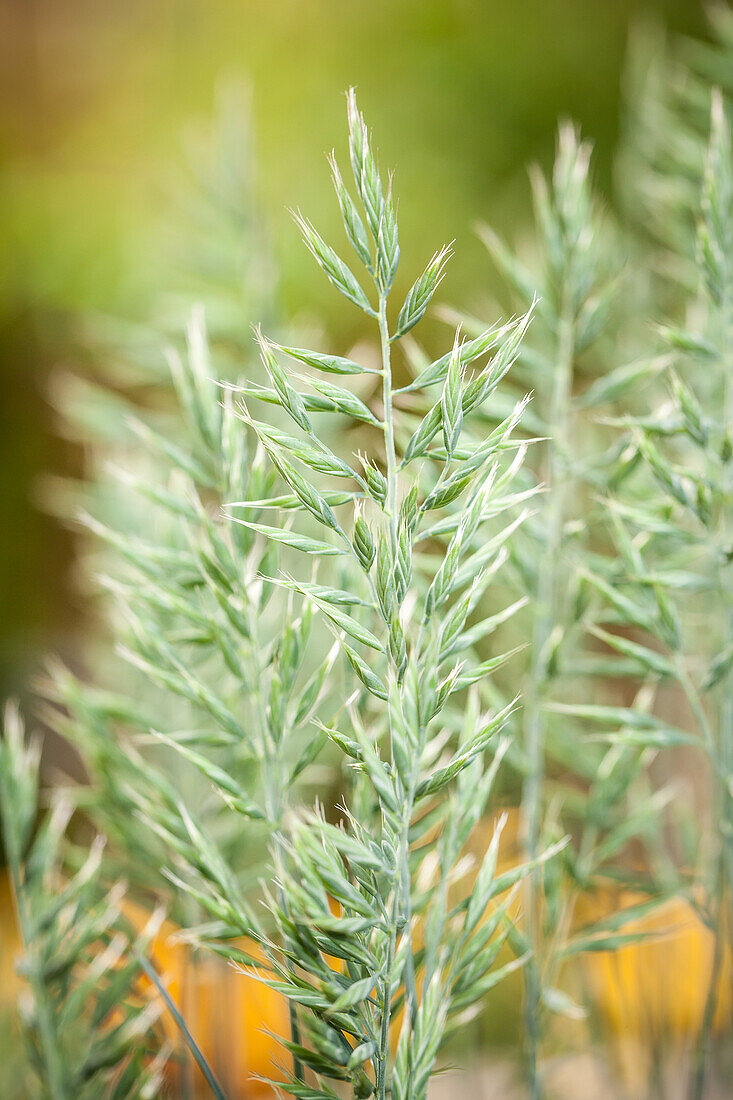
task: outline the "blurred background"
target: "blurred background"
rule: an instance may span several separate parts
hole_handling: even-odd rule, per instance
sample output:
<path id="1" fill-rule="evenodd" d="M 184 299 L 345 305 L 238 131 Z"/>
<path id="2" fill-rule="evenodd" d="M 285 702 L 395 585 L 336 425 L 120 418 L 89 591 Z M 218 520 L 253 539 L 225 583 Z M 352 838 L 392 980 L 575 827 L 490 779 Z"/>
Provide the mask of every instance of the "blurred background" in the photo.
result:
<path id="1" fill-rule="evenodd" d="M 99 350 L 89 341 L 90 318 L 146 319 L 176 283 L 176 232 L 187 225 L 187 198 L 180 185 L 196 161 L 201 133 L 216 126 L 223 87 L 243 86 L 251 125 L 241 136 L 260 220 L 257 269 L 262 271 L 261 314 L 254 286 L 242 326 L 274 309 L 284 326 L 320 325 L 328 348 L 342 354 L 363 337 L 359 311 L 345 310 L 300 243 L 286 208 L 298 203 L 330 241 L 342 233 L 324 159 L 334 140 L 344 154 L 344 90 L 356 84 L 361 108 L 376 133 L 383 167 L 396 165 L 404 280 L 421 268 L 437 246 L 454 239 L 460 261 L 451 265 L 439 297 L 484 317 L 487 297 L 498 292 L 499 279 L 475 233 L 476 222 L 488 221 L 506 238 L 520 241 L 531 214 L 527 162 L 551 166 L 558 118 L 572 117 L 595 146 L 594 171 L 599 193 L 614 206 L 614 157 L 624 125 L 624 75 L 630 36 L 707 36 L 704 5 L 696 0 L 409 0 L 127 0 L 0 0 L 0 611 L 0 696 L 25 692 L 47 653 L 79 666 L 95 627 L 77 575 L 75 538 L 55 516 L 52 476 L 85 474 L 85 449 L 69 437 L 54 409 L 54 385 L 63 376 L 94 373 Z M 673 1037 L 692 1030 L 702 1011 L 699 977 L 702 947 L 698 926 L 684 923 L 674 943 L 602 959 L 589 981 L 613 1029 L 621 1035 L 631 1020 L 640 1033 L 660 1020 Z M 266 1073 L 271 1049 L 258 1052 L 257 1024 L 265 1012 L 248 985 L 214 1012 L 205 1007 L 195 1021 L 213 1047 L 227 1016 L 251 1015 L 249 1062 Z M 519 1026 L 517 1007 L 497 1013 L 490 1036 L 511 1043 Z M 677 1020 L 668 1013 L 678 981 L 688 988 Z M 598 1083 L 582 1086 L 588 1096 L 608 1095 Z M 492 1094 L 511 1095 L 509 1085 L 496 1078 Z M 571 1085 L 556 1080 L 557 1094 L 572 1095 Z M 456 1087 L 448 1076 L 445 1095 Z"/>
<path id="2" fill-rule="evenodd" d="M 483 218 L 515 239 L 530 208 L 525 163 L 551 163 L 557 116 L 572 116 L 595 143 L 597 181 L 612 204 L 611 168 L 621 117 L 621 81 L 629 34 L 637 24 L 651 23 L 666 33 L 704 34 L 704 12 L 696 0 L 484 0 L 237 0 L 127 0 L 3 0 L 0 10 L 0 495 L 0 694 L 20 691 L 42 655 L 53 650 L 71 659 L 84 631 L 83 602 L 72 584 L 73 546 L 69 535 L 37 505 L 39 480 L 50 472 L 80 473 L 83 457 L 57 430 L 48 396 L 49 378 L 89 356 L 80 337 L 80 318 L 91 312 L 138 318 L 162 289 L 161 228 L 192 123 L 210 118 L 221 81 L 243 79 L 250 90 L 257 193 L 279 282 L 278 306 L 288 320 L 295 314 L 318 317 L 337 351 L 359 338 L 359 315 L 341 309 L 326 282 L 316 276 L 285 209 L 298 201 L 329 238 L 339 224 L 323 155 L 343 132 L 343 90 L 356 83 L 365 115 L 378 133 L 383 165 L 400 164 L 395 190 L 402 197 L 401 232 L 407 273 L 421 266 L 436 246 L 455 237 L 462 263 L 450 267 L 442 298 L 471 307 L 480 302 L 494 275 L 473 228 Z"/>

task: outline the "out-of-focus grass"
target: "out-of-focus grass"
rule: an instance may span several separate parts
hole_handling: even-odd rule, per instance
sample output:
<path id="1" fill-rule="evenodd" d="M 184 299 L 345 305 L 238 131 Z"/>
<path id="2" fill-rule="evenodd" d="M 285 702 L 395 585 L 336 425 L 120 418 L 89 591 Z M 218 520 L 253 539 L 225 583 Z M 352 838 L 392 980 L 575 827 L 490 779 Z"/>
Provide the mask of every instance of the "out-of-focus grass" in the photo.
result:
<path id="1" fill-rule="evenodd" d="M 281 225 L 281 209 L 297 195 L 318 221 L 338 225 L 320 154 L 342 122 L 340 92 L 355 82 L 379 136 L 384 163 L 400 162 L 399 191 L 411 196 L 403 215 L 405 247 L 421 252 L 457 232 L 469 239 L 473 220 L 497 206 L 512 216 L 527 198 L 508 194 L 529 158 L 550 156 L 557 116 L 571 114 L 597 142 L 600 171 L 607 174 L 618 122 L 619 79 L 630 21 L 644 13 L 658 13 L 677 29 L 700 30 L 702 16 L 695 0 L 618 0 L 613 4 L 588 4 L 586 0 L 530 0 L 519 6 L 495 0 L 377 0 L 369 5 L 328 0 L 246 0 L 234 5 L 221 0 L 157 0 L 120 6 L 83 0 L 15 0 L 6 45 L 13 83 L 0 117 L 6 140 L 3 219 L 10 230 L 10 272 L 26 292 L 62 305 L 120 306 L 144 295 L 147 269 L 139 250 L 152 243 L 147 231 L 158 212 L 149 185 L 159 163 L 177 154 L 181 126 L 195 113 L 210 111 L 213 87 L 222 73 L 241 71 L 251 79 L 264 210 Z M 287 229 L 279 229 L 278 252 L 289 298 L 300 300 L 313 280 Z M 479 247 L 453 277 L 455 293 L 464 292 L 484 269 Z M 305 300 L 335 324 L 331 298 L 315 282 Z"/>
<path id="2" fill-rule="evenodd" d="M 108 0 L 8 0 L 1 16 L 0 57 L 5 85 L 0 101 L 0 233 L 0 670 L 0 692 L 34 662 L 36 647 L 58 644 L 51 630 L 73 626 L 66 575 L 70 544 L 28 503 L 35 475 L 75 460 L 54 440 L 51 414 L 42 397 L 49 370 L 82 354 L 74 338 L 74 312 L 93 308 L 135 314 L 161 286 L 159 219 L 165 200 L 158 181 L 180 162 L 180 134 L 193 114 L 210 114 L 216 81 L 233 72 L 251 80 L 261 200 L 281 272 L 284 311 L 298 301 L 322 319 L 336 351 L 359 337 L 361 316 L 340 311 L 281 213 L 297 197 L 328 238 L 338 239 L 338 218 L 324 157 L 331 134 L 342 131 L 342 91 L 353 82 L 380 138 L 382 164 L 400 163 L 395 191 L 406 199 L 401 219 L 403 250 L 417 268 L 441 242 L 456 236 L 463 262 L 451 268 L 440 296 L 478 310 L 492 288 L 492 275 L 471 227 L 485 217 L 511 238 L 520 233 L 528 199 L 523 166 L 531 158 L 550 161 L 557 115 L 572 115 L 596 143 L 598 172 L 607 184 L 618 121 L 619 83 L 629 23 L 645 13 L 658 14 L 674 30 L 702 30 L 701 6 L 694 0 L 530 0 L 518 5 L 499 0 L 310 0 L 147 0 L 118 5 Z M 482 1033 L 486 1043 L 510 1040 L 519 1023 L 513 991 L 495 1017 L 502 1027 Z M 0 1023 L 0 1096 L 18 1086 L 4 1024 Z"/>
<path id="3" fill-rule="evenodd" d="M 15 973 L 14 966 L 19 949 L 19 945 L 8 878 L 3 869 L 0 873 L 0 1096 L 22 1098 L 30 1094 L 30 1084 L 26 1077 L 27 1064 L 17 1026 L 17 1017 L 14 1011 L 14 1001 L 21 987 L 20 980 Z"/>
<path id="4" fill-rule="evenodd" d="M 618 121 L 619 83 L 629 25 L 645 13 L 665 20 L 673 30 L 700 31 L 703 18 L 698 0 L 530 0 L 518 5 L 496 0 L 377 0 L 369 4 L 334 0 L 133 0 L 125 6 L 102 0 L 7 0 L 0 13 L 0 135 L 4 152 L 0 166 L 0 323 L 3 426 L 0 462 L 0 631 L 0 686 L 27 664 L 36 645 L 49 645 L 51 625 L 68 626 L 67 547 L 27 503 L 34 476 L 65 461 L 51 441 L 51 419 L 41 397 L 48 368 L 78 355 L 68 320 L 74 311 L 92 308 L 135 314 L 162 281 L 158 226 L 164 198 L 157 186 L 164 166 L 178 163 L 181 129 L 192 116 L 211 112 L 215 85 L 222 75 L 238 73 L 251 80 L 262 207 L 272 225 L 285 311 L 297 301 L 322 319 L 336 347 L 359 337 L 360 315 L 336 312 L 325 282 L 314 273 L 281 209 L 297 197 L 329 238 L 338 228 L 322 151 L 341 126 L 342 92 L 353 82 L 379 134 L 383 164 L 400 163 L 396 193 L 408 197 L 401 220 L 403 249 L 418 267 L 441 242 L 456 237 L 463 263 L 449 270 L 442 295 L 478 308 L 491 286 L 491 274 L 471 228 L 479 217 L 514 235 L 528 204 L 523 165 L 531 158 L 549 160 L 557 115 L 572 115 L 597 142 L 599 173 L 607 179 Z"/>

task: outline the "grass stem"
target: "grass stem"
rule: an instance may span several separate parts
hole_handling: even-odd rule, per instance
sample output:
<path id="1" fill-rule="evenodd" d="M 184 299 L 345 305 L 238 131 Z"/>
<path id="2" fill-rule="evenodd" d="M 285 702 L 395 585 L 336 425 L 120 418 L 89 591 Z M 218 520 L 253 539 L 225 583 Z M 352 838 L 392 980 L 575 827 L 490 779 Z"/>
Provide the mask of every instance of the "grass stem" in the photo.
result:
<path id="1" fill-rule="evenodd" d="M 574 332 L 572 320 L 567 309 L 560 316 L 556 339 L 556 358 L 551 406 L 548 483 L 545 512 L 545 544 L 539 562 L 537 609 L 533 631 L 533 648 L 525 715 L 525 746 L 528 768 L 522 799 L 522 813 L 527 859 L 536 861 L 541 843 L 542 792 L 545 762 L 545 727 L 542 709 L 543 696 L 548 676 L 549 647 L 557 616 L 557 594 L 565 512 L 567 465 L 563 452 L 566 447 L 574 352 Z M 531 1100 L 539 1100 L 543 1093 L 539 1069 L 542 945 L 542 867 L 536 866 L 527 877 L 525 896 L 532 956 L 525 969 L 525 1048 L 527 1077 Z"/>

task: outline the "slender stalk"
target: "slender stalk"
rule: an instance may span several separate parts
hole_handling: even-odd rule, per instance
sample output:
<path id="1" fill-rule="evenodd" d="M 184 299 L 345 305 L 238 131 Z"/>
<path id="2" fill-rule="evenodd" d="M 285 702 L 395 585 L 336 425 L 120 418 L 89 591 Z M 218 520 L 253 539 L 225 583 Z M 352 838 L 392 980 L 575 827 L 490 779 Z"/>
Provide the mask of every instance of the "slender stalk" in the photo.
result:
<path id="1" fill-rule="evenodd" d="M 380 293 L 378 316 L 381 348 L 383 388 L 385 455 L 387 470 L 387 495 L 385 510 L 389 518 L 392 549 L 395 556 L 397 551 L 397 515 L 396 504 L 397 482 L 397 467 L 394 437 L 393 414 L 393 394 L 390 341 L 387 314 L 387 296 Z"/>
<path id="2" fill-rule="evenodd" d="M 720 821 L 719 846 L 715 883 L 710 908 L 715 922 L 713 955 L 707 993 L 695 1055 L 690 1094 L 691 1100 L 703 1100 L 712 1046 L 712 1035 L 725 947 L 726 894 L 733 884 L 730 829 L 733 819 L 733 802 L 724 777 L 730 774 L 733 752 L 733 673 L 729 670 L 721 686 L 720 721 L 717 747 L 713 741 L 713 736 L 706 721 L 702 728 L 708 743 L 712 742 L 713 781 L 715 786 L 716 818 Z M 723 469 L 723 502 L 720 523 L 721 543 L 725 546 L 730 534 L 729 502 L 733 493 L 733 472 L 730 459 Z M 729 432 L 733 421 L 733 382 L 730 377 L 733 367 L 728 354 L 722 356 L 723 402 L 724 428 Z M 721 595 L 726 609 L 726 647 L 733 643 L 733 608 L 727 578 L 723 582 Z M 730 319 L 730 309 L 724 301 L 721 308 L 721 347 L 728 348 L 733 326 Z M 705 715 L 701 705 L 703 720 Z"/>
<path id="3" fill-rule="evenodd" d="M 714 943 L 710 974 L 700 1031 L 694 1057 L 692 1082 L 690 1092 L 691 1100 L 703 1100 L 712 1045 L 712 1031 L 717 1007 L 720 973 L 723 962 L 724 950 L 724 932 L 723 934 L 726 877 L 724 849 L 721 845 L 716 876 L 716 906 L 713 912 L 713 919 L 715 923 Z"/>
<path id="4" fill-rule="evenodd" d="M 377 1100 L 385 1100 L 386 1092 L 387 1064 L 389 1053 L 389 1032 L 391 1016 L 391 974 L 394 962 L 396 942 L 398 906 L 398 894 L 395 890 L 393 901 L 391 925 L 383 983 L 383 1002 L 377 1070 L 376 1092 Z"/>
<path id="5" fill-rule="evenodd" d="M 226 1096 L 213 1071 L 191 1033 L 184 1018 L 173 1001 L 155 969 L 140 952 L 135 951 L 135 957 L 138 963 L 149 979 L 155 986 L 183 1037 L 186 1045 L 204 1077 L 216 1100 L 227 1100 Z"/>
<path id="6" fill-rule="evenodd" d="M 396 562 L 398 542 L 397 521 L 397 463 L 394 436 L 393 413 L 393 390 L 391 360 L 391 346 L 387 314 L 387 296 L 380 293 L 378 315 L 382 361 L 385 453 L 387 473 L 387 496 L 384 509 L 388 517 L 393 558 Z M 411 910 L 411 884 L 409 866 L 409 829 L 413 806 L 416 780 L 414 773 L 403 803 L 398 856 L 395 871 L 395 903 L 393 915 L 392 959 L 396 942 L 396 921 L 404 922 L 405 934 L 410 936 Z M 417 989 L 412 951 L 408 950 L 405 963 L 405 995 L 413 1023 L 417 1010 Z M 388 1052 L 388 1037 L 390 1008 L 388 991 L 382 1030 L 384 1057 Z M 386 980 L 391 991 L 391 974 L 387 973 Z"/>
<path id="7" fill-rule="evenodd" d="M 733 776 L 733 670 L 729 669 L 722 686 L 721 722 L 719 740 L 719 762 L 718 777 L 721 802 L 721 846 L 723 853 L 723 867 L 724 877 L 720 893 L 733 890 L 733 794 L 725 777 Z M 729 436 L 733 433 L 733 354 L 730 349 L 733 338 L 733 287 L 730 287 L 723 313 L 723 339 L 721 345 L 725 350 L 723 361 L 724 409 L 725 429 Z M 733 518 L 730 513 L 733 499 L 733 459 L 728 458 L 724 472 L 723 516 L 721 524 L 724 544 L 729 548 L 733 527 Z M 733 600 L 729 576 L 722 589 L 727 611 L 727 630 L 726 645 L 733 645 Z M 733 927 L 729 927 L 729 934 L 733 935 Z"/>
<path id="8" fill-rule="evenodd" d="M 564 455 L 567 433 L 574 352 L 574 328 L 569 309 L 563 308 L 557 331 L 557 351 L 551 407 L 547 506 L 545 510 L 546 540 L 539 564 L 537 611 L 534 623 L 532 660 L 525 712 L 525 747 L 528 769 L 522 800 L 522 812 L 527 858 L 534 861 L 539 854 L 541 839 L 541 809 L 544 766 L 545 723 L 542 711 L 542 698 L 548 672 L 548 646 L 556 619 L 557 593 L 565 512 L 567 466 Z M 540 1013 L 542 946 L 542 869 L 535 867 L 527 877 L 525 898 L 532 955 L 525 969 L 525 1013 L 527 1074 L 531 1100 L 540 1100 L 542 1089 L 538 1067 L 540 1035 Z"/>

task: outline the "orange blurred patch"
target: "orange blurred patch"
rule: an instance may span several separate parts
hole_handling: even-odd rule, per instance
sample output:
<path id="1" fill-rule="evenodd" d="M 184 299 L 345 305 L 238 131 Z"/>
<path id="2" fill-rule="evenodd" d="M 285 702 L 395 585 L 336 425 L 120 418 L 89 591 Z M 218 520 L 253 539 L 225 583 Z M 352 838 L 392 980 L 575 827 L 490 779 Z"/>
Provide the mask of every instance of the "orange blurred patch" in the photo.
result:
<path id="1" fill-rule="evenodd" d="M 176 939 L 178 927 L 168 920 L 162 925 L 151 946 L 151 958 L 198 1045 L 219 1079 L 227 1095 L 237 1100 L 250 1100 L 273 1095 L 272 1088 L 253 1078 L 274 1075 L 277 1063 L 288 1061 L 288 1055 L 268 1031 L 283 1036 L 289 1034 L 288 1010 L 285 999 L 268 988 L 253 974 L 244 973 L 216 957 L 194 949 Z M 192 1073 L 192 1087 L 204 1097 L 210 1094 L 198 1069 L 187 1058 L 185 1071 L 174 1067 L 171 1074 Z M 181 1038 L 174 1020 L 165 1012 L 163 1022 L 167 1036 L 176 1049 L 182 1050 Z M 260 947 L 249 940 L 238 940 L 232 944 L 255 958 L 262 958 Z M 149 915 L 139 906 L 127 906 L 127 914 L 137 926 L 142 927 Z"/>
<path id="2" fill-rule="evenodd" d="M 688 901 L 675 897 L 660 905 L 652 912 L 626 925 L 623 932 L 639 932 L 656 934 L 646 941 L 624 946 L 614 951 L 592 953 L 584 957 L 584 964 L 595 1001 L 615 1033 L 695 1035 L 700 1027 L 710 980 L 714 948 L 714 935 L 705 925 Z M 718 1003 L 714 1024 L 716 1030 L 723 1030 L 731 1019 L 733 968 L 728 948 L 719 977 Z M 644 895 L 624 892 L 599 904 L 606 914 L 644 902 Z"/>
<path id="3" fill-rule="evenodd" d="M 15 1001 L 21 987 L 21 981 L 16 972 L 15 963 L 21 951 L 21 945 L 17 926 L 9 876 L 4 871 L 0 876 L 0 1008 L 9 1008 Z"/>
<path id="4" fill-rule="evenodd" d="M 671 898 L 652 912 L 626 925 L 623 931 L 659 934 L 643 942 L 624 946 L 614 951 L 592 953 L 583 957 L 583 965 L 593 1002 L 605 1023 L 623 1074 L 629 1083 L 638 1083 L 646 1078 L 654 1052 L 664 1047 L 675 1049 L 694 1043 L 700 1031 L 713 966 L 714 934 L 702 921 L 691 904 L 682 898 Z M 717 1005 L 713 1023 L 713 1030 L 720 1035 L 733 1023 L 733 961 L 729 946 L 725 951 L 716 989 Z M 623 892 L 614 897 L 610 895 L 595 900 L 596 918 L 645 901 L 644 895 Z"/>
<path id="5" fill-rule="evenodd" d="M 288 1035 L 288 1012 L 285 1000 L 251 975 L 242 973 L 213 956 L 199 952 L 175 939 L 178 928 L 167 920 L 160 928 L 151 946 L 151 958 L 192 1034 L 232 1100 L 256 1100 L 274 1095 L 269 1087 L 252 1078 L 258 1075 L 272 1076 L 276 1061 L 287 1061 L 287 1056 L 277 1042 L 262 1029 L 268 1029 L 278 1035 Z M 0 876 L 0 1007 L 10 1009 L 23 985 L 14 968 L 21 949 L 9 880 L 3 872 Z M 197 1068 L 189 1067 L 187 1058 L 185 1071 L 173 1063 L 169 1074 L 174 1079 L 191 1071 L 194 1094 L 209 1097 L 210 1092 Z M 180 1033 L 169 1013 L 163 1012 L 162 1021 L 166 1035 L 177 1051 L 182 1049 Z M 143 928 L 150 914 L 140 906 L 126 903 L 126 914 L 137 927 Z M 260 949 L 248 940 L 234 943 L 255 958 L 261 957 Z"/>

